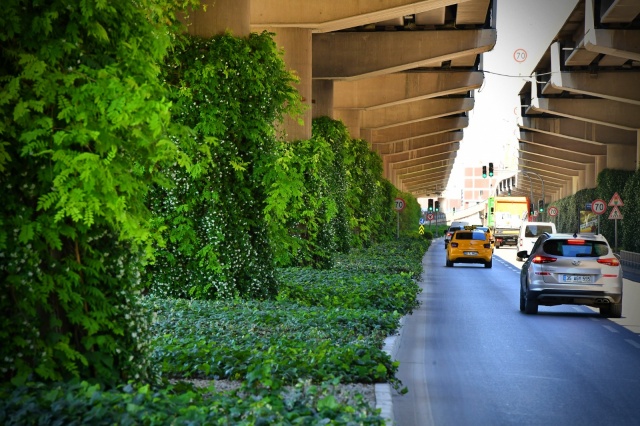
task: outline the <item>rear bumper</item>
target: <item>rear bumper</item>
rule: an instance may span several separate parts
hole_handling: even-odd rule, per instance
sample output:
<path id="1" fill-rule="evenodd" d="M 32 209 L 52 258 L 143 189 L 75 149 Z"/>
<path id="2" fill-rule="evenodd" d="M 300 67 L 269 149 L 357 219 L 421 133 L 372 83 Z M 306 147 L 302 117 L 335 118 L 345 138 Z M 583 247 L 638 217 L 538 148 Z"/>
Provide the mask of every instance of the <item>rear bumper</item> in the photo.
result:
<path id="1" fill-rule="evenodd" d="M 596 307 L 606 306 L 607 304 L 621 303 L 622 299 L 622 293 L 612 293 L 604 291 L 585 291 L 557 290 L 547 290 L 529 291 L 527 295 L 529 300 L 537 300 L 539 305 L 552 306 L 565 304 L 584 305 Z"/>

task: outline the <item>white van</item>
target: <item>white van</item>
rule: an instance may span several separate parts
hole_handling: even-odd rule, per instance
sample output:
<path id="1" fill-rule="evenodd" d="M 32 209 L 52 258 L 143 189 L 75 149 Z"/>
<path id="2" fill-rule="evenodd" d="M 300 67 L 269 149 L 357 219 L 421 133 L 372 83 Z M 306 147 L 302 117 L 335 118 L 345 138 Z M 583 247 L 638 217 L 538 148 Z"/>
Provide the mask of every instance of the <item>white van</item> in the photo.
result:
<path id="1" fill-rule="evenodd" d="M 545 233 L 556 233 L 556 228 L 554 223 L 550 222 L 523 222 L 520 228 L 517 246 L 517 252 L 522 251 L 527 251 L 527 253 L 531 253 L 532 248 L 539 236 Z M 523 260 L 517 257 L 518 262 Z"/>

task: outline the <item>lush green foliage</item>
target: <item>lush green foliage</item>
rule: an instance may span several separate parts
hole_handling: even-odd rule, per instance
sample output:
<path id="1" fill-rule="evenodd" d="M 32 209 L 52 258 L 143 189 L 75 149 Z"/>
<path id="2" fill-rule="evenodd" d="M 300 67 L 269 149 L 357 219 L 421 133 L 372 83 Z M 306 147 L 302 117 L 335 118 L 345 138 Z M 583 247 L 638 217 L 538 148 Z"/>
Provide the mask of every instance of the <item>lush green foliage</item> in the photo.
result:
<path id="1" fill-rule="evenodd" d="M 618 242 L 623 241 L 622 247 L 626 250 L 638 253 L 640 253 L 640 168 L 634 174 L 629 177 L 623 190 L 619 194 L 622 198 L 625 206 L 620 209 L 623 214 L 623 219 L 618 225 Z"/>
<path id="2" fill-rule="evenodd" d="M 274 125 L 287 111 L 284 105 L 295 106 L 298 94 L 292 86 L 293 78 L 286 70 L 270 34 L 251 34 L 246 40 L 225 35 L 204 39 L 184 35 L 165 70 L 165 78 L 171 89 L 172 113 L 177 121 L 193 130 L 193 135 L 179 139 L 178 145 L 189 157 L 193 165 L 186 169 L 176 165 L 171 171 L 175 185 L 168 190 L 158 186 L 149 199 L 150 206 L 157 218 L 157 225 L 166 235 L 167 245 L 158 249 L 156 263 L 148 268 L 147 274 L 153 293 L 176 297 L 212 298 L 219 297 L 272 297 L 276 292 L 271 248 L 267 238 L 264 210 L 266 197 L 262 182 L 265 170 L 270 170 L 276 145 Z"/>
<path id="3" fill-rule="evenodd" d="M 198 389 L 182 383 L 159 389 L 129 384 L 108 390 L 85 382 L 72 382 L 49 385 L 31 383 L 27 386 L 14 389 L 0 388 L 0 423 L 6 426 L 20 426 L 50 424 L 131 425 L 236 425 L 240 426 L 269 425 L 321 425 L 325 424 L 344 425 L 385 425 L 384 420 L 361 397 L 355 396 L 354 401 L 338 401 L 334 395 L 335 384 L 331 383 L 316 385 L 299 381 L 292 390 L 244 387 L 228 392 L 218 392 L 213 388 Z"/>
<path id="4" fill-rule="evenodd" d="M 295 383 L 299 379 L 309 379 L 319 382 L 337 377 L 346 382 L 372 383 L 393 381 L 397 366 L 380 348 L 382 339 L 397 329 L 400 315 L 371 309 L 358 310 L 342 308 L 305 307 L 289 301 L 270 302 L 198 301 L 151 299 L 147 302 L 158 315 L 153 327 L 154 335 L 152 360 L 161 366 L 163 374 L 173 377 L 222 378 L 237 380 L 250 380 L 253 374 L 263 385 L 276 386 Z M 345 290 L 343 295 L 347 298 L 352 290 Z"/>
<path id="5" fill-rule="evenodd" d="M 2 377 L 20 383 L 32 373 L 41 378 L 55 380 L 74 376 L 91 377 L 108 382 L 149 376 L 145 335 L 146 317 L 138 304 L 140 265 L 150 253 L 152 237 L 144 198 L 150 184 L 166 181 L 158 170 L 164 161 L 181 161 L 175 146 L 166 136 L 170 118 L 165 86 L 158 77 L 159 65 L 171 44 L 169 23 L 175 21 L 167 2 L 148 0 L 133 2 L 127 0 L 70 2 L 56 1 L 37 3 L 17 0 L 4 1 L 0 25 L 0 186 L 4 198 L 0 208 L 0 323 L 0 365 Z"/>
<path id="6" fill-rule="evenodd" d="M 580 220 L 579 212 L 585 209 L 587 203 L 599 198 L 607 203 L 616 192 L 621 196 L 624 206 L 620 209 L 624 219 L 618 220 L 617 233 L 618 248 L 633 251 L 640 252 L 640 227 L 638 221 L 640 214 L 640 183 L 637 170 L 635 173 L 627 171 L 605 169 L 598 175 L 598 187 L 579 191 L 573 195 L 551 203 L 559 209 L 559 215 L 557 219 L 557 228 L 559 232 L 578 232 Z M 616 238 L 614 220 L 607 219 L 612 207 L 608 207 L 607 212 L 600 217 L 600 231 L 607 239 L 613 248 Z"/>
<path id="7" fill-rule="evenodd" d="M 625 217 L 624 212 L 630 212 L 629 206 L 633 204 L 633 200 L 638 198 L 638 191 L 630 193 L 626 190 L 628 184 L 634 173 L 629 171 L 605 169 L 598 175 L 596 193 L 596 198 L 603 199 L 607 204 L 614 194 L 618 193 L 622 198 L 624 193 L 629 195 L 628 200 L 623 199 L 625 206 L 620 209 Z M 600 233 L 606 237 L 612 247 L 615 245 L 616 237 L 616 221 L 608 219 L 610 213 L 612 208 L 608 207 L 606 213 L 600 216 Z M 627 243 L 634 244 L 630 241 L 628 242 L 623 239 L 623 233 L 621 223 L 622 222 L 618 221 L 617 228 L 617 236 L 618 248 L 628 245 Z M 637 240 L 632 235 L 631 239 Z M 629 200 L 629 205 L 626 204 Z"/>
<path id="8" fill-rule="evenodd" d="M 402 385 L 395 376 L 398 366 L 382 349 L 384 339 L 398 330 L 400 317 L 415 307 L 419 288 L 408 276 L 420 276 L 421 260 L 430 243 L 422 238 L 413 237 L 361 251 L 338 256 L 341 267 L 326 271 L 297 268 L 279 271 L 288 290 L 308 286 L 310 292 L 284 291 L 277 301 L 210 301 L 145 298 L 145 306 L 154 312 L 152 361 L 161 367 L 166 378 L 228 378 L 237 380 L 240 386 L 237 390 L 221 392 L 215 389 L 215 382 L 208 388 L 196 389 L 182 381 L 177 384 L 142 385 L 132 382 L 107 390 L 98 385 L 75 381 L 64 383 L 31 383 L 18 387 L 0 387 L 0 423 L 8 425 L 51 424 L 229 424 L 248 425 L 271 424 L 360 424 L 383 425 L 384 421 L 361 395 L 356 395 L 349 401 L 338 400 L 336 390 L 339 383 L 363 383 L 388 382 L 398 388 Z M 331 297 L 329 301 L 320 297 L 322 290 Z M 361 271 L 374 268 L 379 274 Z M 391 275 L 401 268 L 405 273 Z"/>

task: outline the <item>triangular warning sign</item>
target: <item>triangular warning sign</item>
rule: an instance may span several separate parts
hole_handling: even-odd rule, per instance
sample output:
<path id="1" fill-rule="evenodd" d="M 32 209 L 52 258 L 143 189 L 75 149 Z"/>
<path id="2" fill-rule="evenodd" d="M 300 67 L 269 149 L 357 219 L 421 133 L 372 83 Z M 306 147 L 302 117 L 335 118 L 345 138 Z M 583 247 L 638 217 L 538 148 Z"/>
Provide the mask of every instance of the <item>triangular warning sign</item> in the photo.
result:
<path id="1" fill-rule="evenodd" d="M 620 207 L 624 206 L 624 204 L 618 193 L 616 192 L 609 201 L 608 206 L 616 206 Z"/>
<path id="2" fill-rule="evenodd" d="M 619 206 L 614 206 L 608 218 L 609 219 L 613 219 L 617 220 L 619 219 L 623 219 L 623 216 L 618 207 Z"/>

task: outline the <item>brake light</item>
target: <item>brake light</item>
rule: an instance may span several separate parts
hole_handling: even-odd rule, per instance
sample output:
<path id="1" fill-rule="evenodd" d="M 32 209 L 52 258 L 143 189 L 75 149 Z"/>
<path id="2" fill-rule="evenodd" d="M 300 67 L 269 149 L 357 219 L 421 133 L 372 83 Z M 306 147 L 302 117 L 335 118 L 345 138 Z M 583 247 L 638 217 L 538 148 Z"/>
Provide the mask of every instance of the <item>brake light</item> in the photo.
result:
<path id="1" fill-rule="evenodd" d="M 607 258 L 597 259 L 597 262 L 601 264 L 604 264 L 610 266 L 619 266 L 620 264 L 619 260 L 618 259 L 614 257 L 615 258 Z"/>
<path id="2" fill-rule="evenodd" d="M 536 256 L 532 259 L 532 263 L 537 264 L 542 264 L 555 262 L 557 259 L 558 258 L 547 256 Z"/>
<path id="3" fill-rule="evenodd" d="M 452 242 L 450 243 L 452 247 L 456 248 L 458 247 L 458 243 L 454 242 Z"/>
<path id="4" fill-rule="evenodd" d="M 585 244 L 585 240 L 583 239 L 570 239 L 568 240 L 567 241 L 568 245 L 583 245 Z"/>

